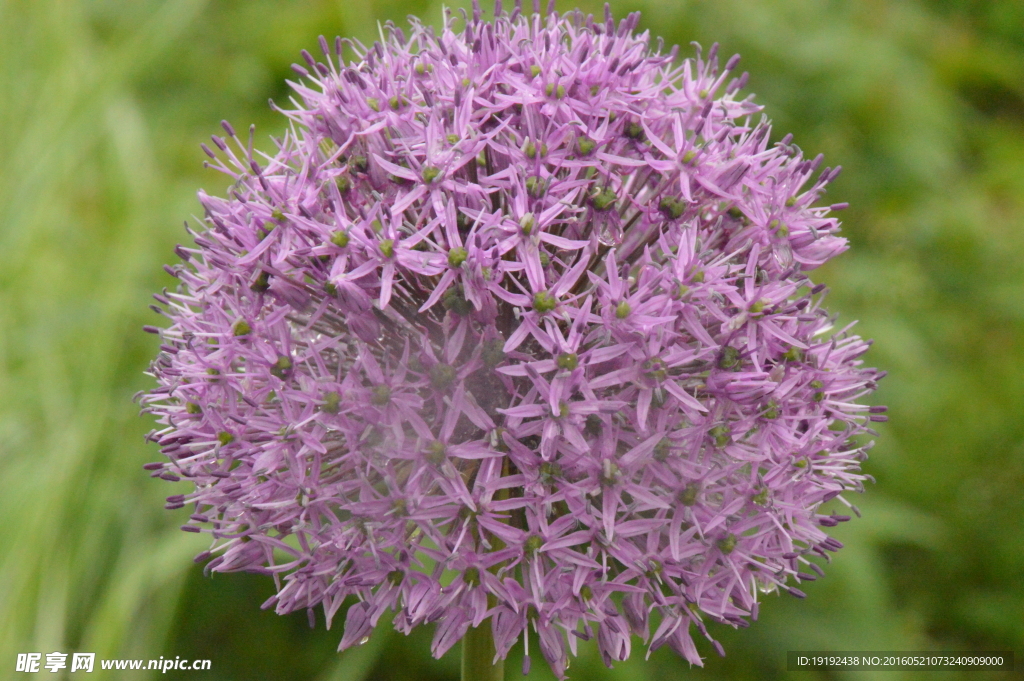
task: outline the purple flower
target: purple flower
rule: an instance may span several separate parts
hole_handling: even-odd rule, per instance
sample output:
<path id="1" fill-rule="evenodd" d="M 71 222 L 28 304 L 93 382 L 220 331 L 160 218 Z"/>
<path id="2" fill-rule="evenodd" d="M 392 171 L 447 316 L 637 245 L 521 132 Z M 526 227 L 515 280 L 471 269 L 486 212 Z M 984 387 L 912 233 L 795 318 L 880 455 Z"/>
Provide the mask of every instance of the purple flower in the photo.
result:
<path id="1" fill-rule="evenodd" d="M 360 642 L 388 610 L 400 631 L 435 622 L 434 655 L 441 656 L 471 628 L 489 620 L 500 659 L 528 628 L 538 632 L 542 655 L 560 677 L 579 638 L 595 638 L 606 663 L 627 658 L 635 634 L 654 649 L 667 643 L 693 664 L 703 664 L 691 632 L 707 636 L 706 619 L 742 626 L 756 616 L 759 591 L 796 590 L 809 559 L 841 547 L 824 530 L 849 517 L 821 513 L 821 503 L 862 486 L 870 422 L 884 420 L 884 408 L 860 405 L 882 375 L 859 360 L 870 344 L 833 326 L 808 272 L 847 248 L 829 208 L 813 206 L 837 172 L 803 158 L 788 136 L 773 146 L 759 106 L 737 94 L 747 77 L 730 78 L 736 57 L 720 70 L 715 49 L 680 63 L 634 31 L 639 15 L 601 22 L 580 14 L 501 12 L 493 22 L 482 22 L 478 7 L 459 33 L 450 17 L 441 36 L 414 21 L 409 36 L 388 22 L 385 43 L 321 42 L 323 62 L 304 51 L 291 127 L 272 154 L 257 153 L 226 124 L 211 163 L 235 180 L 224 199 L 199 193 L 206 214 L 192 249 L 179 247 L 178 290 L 156 296 L 171 321 L 151 370 L 159 385 L 140 399 L 163 427 L 150 435 L 169 461 L 148 466 L 156 477 L 194 482 L 194 492 L 169 498 L 168 508 L 193 507 L 186 529 L 211 534 L 208 569 L 273 574 L 279 592 L 265 604 L 280 613 L 322 607 L 328 623 L 351 595 L 341 648 Z"/>

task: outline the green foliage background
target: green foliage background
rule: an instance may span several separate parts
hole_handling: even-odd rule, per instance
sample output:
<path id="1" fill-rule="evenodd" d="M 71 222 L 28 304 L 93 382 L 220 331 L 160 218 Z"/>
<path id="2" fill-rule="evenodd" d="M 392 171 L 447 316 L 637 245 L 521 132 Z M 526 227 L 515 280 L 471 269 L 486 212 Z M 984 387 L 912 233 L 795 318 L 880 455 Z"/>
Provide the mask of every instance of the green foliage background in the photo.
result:
<path id="1" fill-rule="evenodd" d="M 442 9 L 435 0 L 0 0 L 0 500 L 0 678 L 14 677 L 16 652 L 92 651 L 102 658 L 210 658 L 212 671 L 179 673 L 181 679 L 456 679 L 457 653 L 435 662 L 428 655 L 429 631 L 407 639 L 380 628 L 367 646 L 337 656 L 340 631 L 309 630 L 304 614 L 283 618 L 257 608 L 273 589 L 269 578 L 238 574 L 205 579 L 190 558 L 205 547 L 201 538 L 177 531 L 187 511 L 163 512 L 163 497 L 179 491 L 147 477 L 140 465 L 159 456 L 130 396 L 151 385 L 142 372 L 159 344 L 138 327 L 153 322 L 148 294 L 172 283 L 161 269 L 184 234 L 180 222 L 198 211 L 196 188 L 222 193 L 228 182 L 203 166 L 199 146 L 225 117 L 241 129 L 253 121 L 265 143 L 285 125 L 265 101 L 287 102 L 289 65 L 322 34 L 376 38 L 376 22 L 416 13 L 437 25 Z M 591 644 L 569 670 L 575 679 L 781 679 L 787 650 L 1012 650 L 1024 658 L 1024 201 L 1024 4 L 1017 0 L 621 0 L 614 13 L 643 10 L 643 26 L 672 44 L 721 42 L 724 55 L 742 52 L 752 91 L 775 123 L 774 139 L 791 130 L 802 148 L 846 169 L 827 198 L 852 204 L 842 217 L 853 248 L 817 275 L 833 287 L 829 305 L 876 342 L 868 361 L 891 372 L 875 398 L 892 409 L 866 470 L 879 480 L 858 502 L 865 516 L 835 531 L 846 545 L 803 601 L 769 596 L 750 630 L 715 629 L 729 655 L 720 660 L 706 644 L 707 668 L 690 670 L 667 650 L 606 670 Z M 799 679 L 864 678 L 872 674 L 801 672 Z M 535 661 L 530 679 L 550 679 L 544 663 Z M 974 672 L 970 679 L 1010 678 L 1010 673 Z M 518 678 L 518 648 L 508 666 L 508 678 Z M 915 674 L 885 673 L 893 681 Z"/>

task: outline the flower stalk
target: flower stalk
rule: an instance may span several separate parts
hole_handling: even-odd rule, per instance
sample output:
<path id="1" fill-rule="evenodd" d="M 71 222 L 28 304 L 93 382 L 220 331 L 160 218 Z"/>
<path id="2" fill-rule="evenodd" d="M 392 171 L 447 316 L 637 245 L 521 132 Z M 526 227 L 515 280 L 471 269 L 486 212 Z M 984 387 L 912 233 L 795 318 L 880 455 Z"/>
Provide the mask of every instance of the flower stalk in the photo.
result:
<path id="1" fill-rule="evenodd" d="M 499 658 L 495 664 L 496 654 L 491 625 L 489 620 L 485 620 L 480 626 L 469 629 L 462 639 L 462 650 L 461 681 L 504 681 L 504 660 Z"/>

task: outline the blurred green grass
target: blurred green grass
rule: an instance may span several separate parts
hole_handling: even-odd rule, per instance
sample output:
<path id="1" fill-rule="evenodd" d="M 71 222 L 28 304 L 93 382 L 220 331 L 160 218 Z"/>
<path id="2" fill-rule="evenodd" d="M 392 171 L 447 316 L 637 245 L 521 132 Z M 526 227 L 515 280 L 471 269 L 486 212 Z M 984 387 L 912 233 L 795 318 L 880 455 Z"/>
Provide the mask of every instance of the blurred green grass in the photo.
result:
<path id="1" fill-rule="evenodd" d="M 148 295 L 172 282 L 160 269 L 184 235 L 180 222 L 198 210 L 195 189 L 223 192 L 227 181 L 203 167 L 198 146 L 224 117 L 241 126 L 256 122 L 259 140 L 280 132 L 285 121 L 268 110 L 266 100 L 287 101 L 290 64 L 322 34 L 375 39 L 377 22 L 415 13 L 436 24 L 442 7 L 433 1 L 106 0 L 0 1 L 0 337 L 0 678 L 13 677 L 16 652 L 90 651 L 107 658 L 210 657 L 209 679 L 455 679 L 457 659 L 430 660 L 427 631 L 403 638 L 381 628 L 365 647 L 336 656 L 339 631 L 309 630 L 304 615 L 283 618 L 257 609 L 273 588 L 268 579 L 249 575 L 204 576 L 189 559 L 206 546 L 176 529 L 186 514 L 161 510 L 172 486 L 148 479 L 140 466 L 159 454 L 141 438 L 151 425 L 138 417 L 130 395 L 151 385 L 142 373 L 158 343 L 138 329 L 150 320 Z M 760 620 L 744 631 L 714 628 L 729 653 L 723 660 L 701 643 L 708 667 L 691 671 L 666 650 L 605 670 L 594 647 L 584 645 L 569 671 L 575 678 L 641 681 L 665 678 L 784 678 L 787 649 L 1014 650 L 1024 656 L 1024 239 L 1024 4 L 1016 0 L 831 0 L 642 0 L 614 4 L 616 16 L 641 9 L 644 27 L 674 44 L 721 42 L 725 54 L 740 52 L 754 92 L 775 124 L 775 138 L 792 131 L 802 148 L 846 169 L 827 198 L 852 204 L 842 218 L 853 248 L 817 275 L 831 286 L 830 306 L 877 343 L 867 359 L 890 372 L 876 398 L 892 410 L 865 470 L 879 479 L 858 502 L 865 515 L 835 532 L 846 545 L 804 601 L 768 596 Z M 836 679 L 867 674 L 803 672 L 801 678 Z M 550 679 L 544 664 L 535 664 L 529 679 Z M 973 672 L 971 679 L 1008 678 L 1008 674 Z M 518 677 L 518 659 L 509 660 L 508 678 Z"/>

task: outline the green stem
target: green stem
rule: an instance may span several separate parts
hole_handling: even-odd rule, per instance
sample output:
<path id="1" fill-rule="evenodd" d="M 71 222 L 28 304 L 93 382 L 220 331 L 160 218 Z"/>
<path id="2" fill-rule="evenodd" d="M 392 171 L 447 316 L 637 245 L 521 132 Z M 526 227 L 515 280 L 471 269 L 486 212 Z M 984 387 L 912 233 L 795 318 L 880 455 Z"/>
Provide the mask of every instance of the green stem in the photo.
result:
<path id="1" fill-rule="evenodd" d="M 461 681 L 504 681 L 504 668 L 503 661 L 499 659 L 498 664 L 492 664 L 495 654 L 495 648 L 492 636 L 491 624 L 489 620 L 482 623 L 479 627 L 469 629 L 462 640 L 462 662 Z"/>

